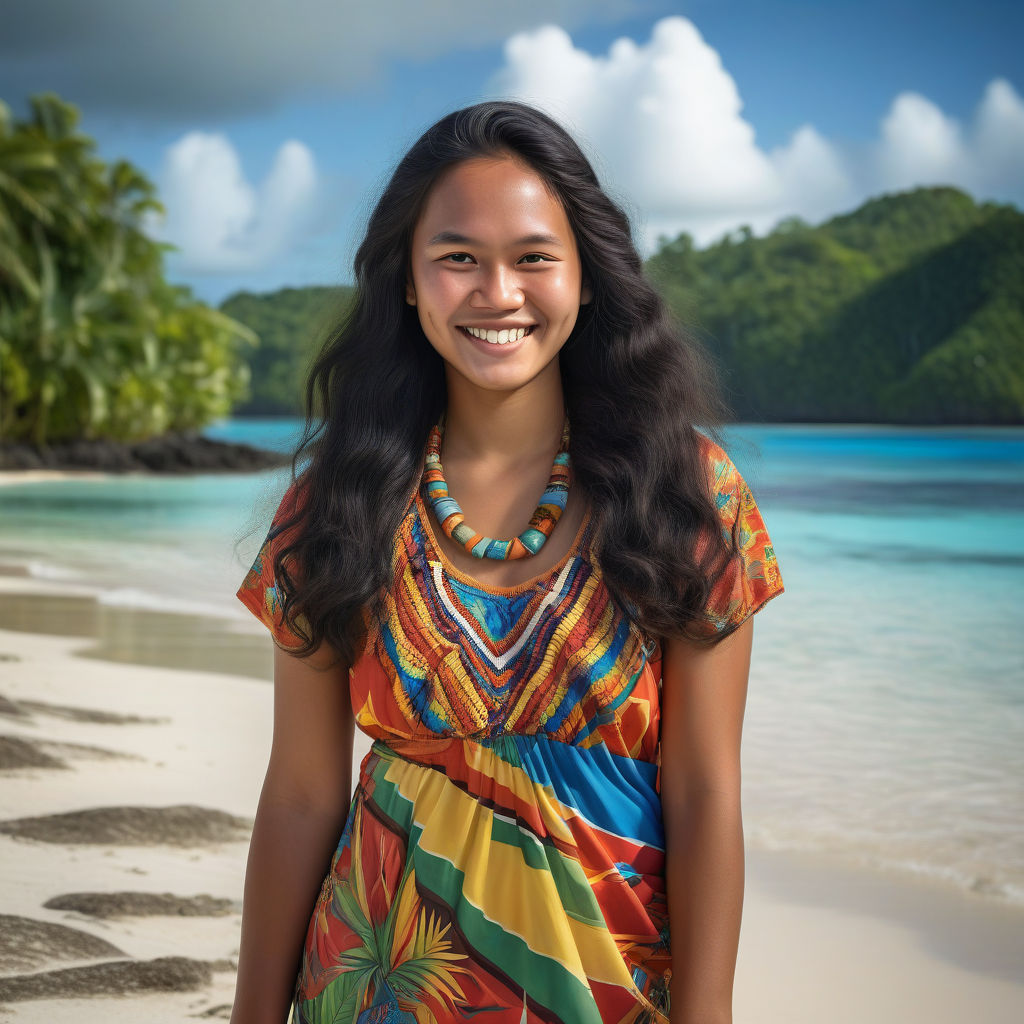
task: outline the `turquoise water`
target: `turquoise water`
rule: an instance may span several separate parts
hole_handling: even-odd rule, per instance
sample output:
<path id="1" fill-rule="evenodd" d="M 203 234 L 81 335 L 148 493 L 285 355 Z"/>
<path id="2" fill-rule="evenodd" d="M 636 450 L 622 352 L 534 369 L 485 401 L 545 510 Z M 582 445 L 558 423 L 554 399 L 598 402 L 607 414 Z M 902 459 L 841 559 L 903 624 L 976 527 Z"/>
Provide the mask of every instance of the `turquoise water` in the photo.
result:
<path id="1" fill-rule="evenodd" d="M 1019 622 L 1024 592 L 1024 430 L 788 426 L 738 426 L 729 433 L 729 451 L 754 490 L 778 554 L 787 591 L 758 614 L 744 738 L 745 826 L 750 844 L 779 848 L 824 849 L 843 857 L 896 870 L 922 872 L 1001 899 L 1024 903 L 1024 649 Z M 250 476 L 84 480 L 20 485 L 0 490 L 0 561 L 97 591 L 106 602 L 208 611 L 255 630 L 232 596 L 262 537 L 288 476 L 280 472 Z M 211 435 L 285 448 L 294 442 L 298 425 L 291 421 L 233 421 L 210 431 Z"/>

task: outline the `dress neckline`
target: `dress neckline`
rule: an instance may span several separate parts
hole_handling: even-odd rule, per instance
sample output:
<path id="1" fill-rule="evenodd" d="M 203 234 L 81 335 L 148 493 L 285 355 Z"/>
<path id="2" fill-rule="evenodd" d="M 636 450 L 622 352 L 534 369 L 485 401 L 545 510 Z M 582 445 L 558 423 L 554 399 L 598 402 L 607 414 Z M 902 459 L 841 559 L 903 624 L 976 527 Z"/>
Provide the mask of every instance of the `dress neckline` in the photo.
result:
<path id="1" fill-rule="evenodd" d="M 440 545 L 430 520 L 429 510 L 422 496 L 422 487 L 417 487 L 414 502 L 415 513 L 421 524 L 431 551 L 427 553 L 428 561 L 436 562 L 444 573 L 459 582 L 484 592 L 498 596 L 517 596 L 556 576 L 563 571 L 568 563 L 582 554 L 584 537 L 588 535 L 592 517 L 590 505 L 586 506 L 582 520 L 567 552 L 554 566 L 514 586 L 502 586 L 486 583 L 467 574 L 452 563 Z"/>

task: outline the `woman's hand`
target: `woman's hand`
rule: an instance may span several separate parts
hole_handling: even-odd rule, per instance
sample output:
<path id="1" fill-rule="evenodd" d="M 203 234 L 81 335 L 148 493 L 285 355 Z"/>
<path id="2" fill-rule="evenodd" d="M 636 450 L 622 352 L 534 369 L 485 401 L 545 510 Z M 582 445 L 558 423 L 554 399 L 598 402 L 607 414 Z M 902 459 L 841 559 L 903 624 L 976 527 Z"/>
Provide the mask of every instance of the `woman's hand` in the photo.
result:
<path id="1" fill-rule="evenodd" d="M 241 943 L 232 1024 L 283 1024 L 287 1019 L 307 928 L 316 897 L 347 816 L 351 795 L 351 768 L 354 724 L 348 688 L 348 667 L 324 649 L 302 660 L 275 648 L 274 723 L 272 749 L 253 830 L 245 882 Z"/>
<path id="2" fill-rule="evenodd" d="M 670 1021 L 674 1024 L 729 1024 L 732 1019 L 732 994 L 743 900 L 744 858 L 740 795 L 740 745 L 751 653 L 753 620 L 751 615 L 735 632 L 711 648 L 670 640 L 663 645 L 661 720 L 661 793 L 666 842 L 666 878 L 673 967 Z"/>

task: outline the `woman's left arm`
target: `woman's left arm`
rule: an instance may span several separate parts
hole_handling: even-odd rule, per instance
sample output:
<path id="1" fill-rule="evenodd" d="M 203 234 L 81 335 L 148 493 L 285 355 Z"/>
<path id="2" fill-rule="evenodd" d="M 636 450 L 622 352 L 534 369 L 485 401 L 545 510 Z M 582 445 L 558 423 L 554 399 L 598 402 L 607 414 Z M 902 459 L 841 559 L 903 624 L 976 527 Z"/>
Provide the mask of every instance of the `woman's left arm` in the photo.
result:
<path id="1" fill-rule="evenodd" d="M 661 719 L 661 793 L 666 845 L 666 880 L 672 955 L 671 1024 L 731 1024 L 732 995 L 742 910 L 744 879 L 744 852 L 740 792 L 740 745 L 751 653 L 753 619 L 751 615 L 729 636 L 711 648 L 672 639 L 663 644 Z"/>

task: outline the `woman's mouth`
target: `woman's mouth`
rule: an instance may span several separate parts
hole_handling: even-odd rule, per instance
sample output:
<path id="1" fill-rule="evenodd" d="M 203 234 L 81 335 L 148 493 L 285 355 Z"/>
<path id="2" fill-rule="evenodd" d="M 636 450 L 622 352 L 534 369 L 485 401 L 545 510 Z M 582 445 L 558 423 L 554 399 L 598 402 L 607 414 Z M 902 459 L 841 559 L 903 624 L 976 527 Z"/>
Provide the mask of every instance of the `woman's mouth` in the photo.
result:
<path id="1" fill-rule="evenodd" d="M 505 345 L 519 341 L 534 331 L 535 324 L 528 327 L 498 330 L 462 326 L 459 329 L 474 338 L 492 345 Z"/>

